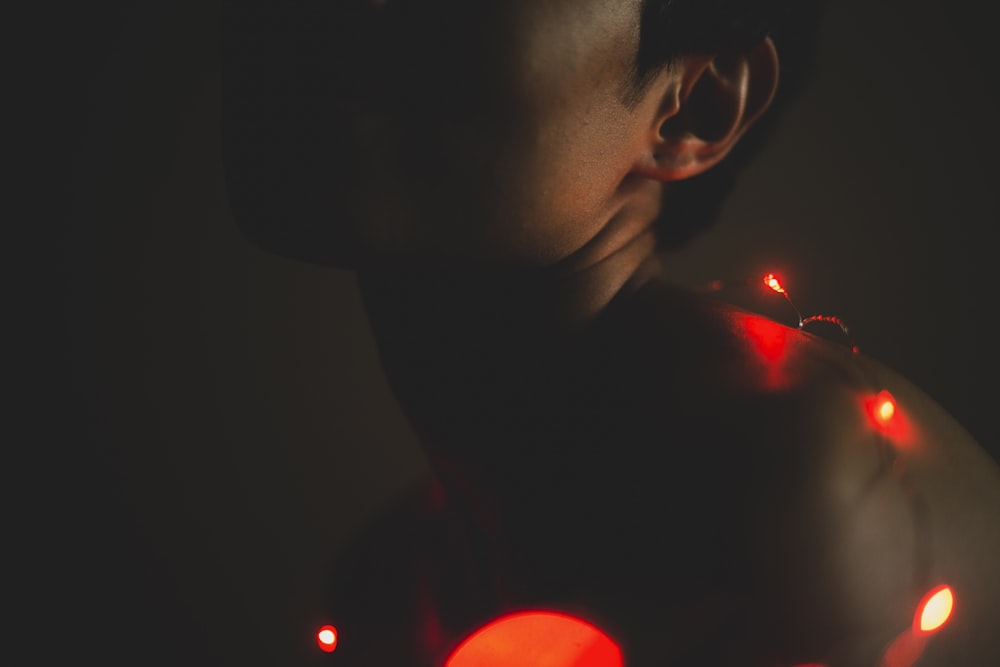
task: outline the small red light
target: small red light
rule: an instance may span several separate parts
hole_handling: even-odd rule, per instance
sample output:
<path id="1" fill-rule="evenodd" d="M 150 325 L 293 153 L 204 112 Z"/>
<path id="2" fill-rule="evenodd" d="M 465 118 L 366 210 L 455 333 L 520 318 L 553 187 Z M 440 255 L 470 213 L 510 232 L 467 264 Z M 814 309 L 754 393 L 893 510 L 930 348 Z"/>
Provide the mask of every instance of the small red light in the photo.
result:
<path id="1" fill-rule="evenodd" d="M 895 403 L 891 395 L 886 391 L 881 391 L 877 398 L 876 411 L 877 418 L 883 423 L 887 422 L 895 415 Z"/>
<path id="2" fill-rule="evenodd" d="M 870 416 L 875 426 L 884 432 L 888 429 L 897 413 L 897 407 L 894 397 L 887 390 L 882 390 L 873 398 L 871 398 L 866 401 Z"/>
<path id="3" fill-rule="evenodd" d="M 905 448 L 915 443 L 915 433 L 913 425 L 909 420 L 904 406 L 899 405 L 894 396 L 884 389 L 876 394 L 866 393 L 861 399 L 862 408 L 873 430 L 881 434 L 888 443 L 898 448 Z"/>
<path id="4" fill-rule="evenodd" d="M 777 277 L 772 273 L 768 273 L 763 277 L 764 282 L 769 288 L 778 293 L 785 293 L 785 291 Z"/>
<path id="5" fill-rule="evenodd" d="M 316 637 L 319 648 L 325 652 L 330 653 L 334 651 L 338 642 L 338 634 L 336 628 L 331 625 L 325 625 L 318 630 Z"/>
<path id="6" fill-rule="evenodd" d="M 950 619 L 954 606 L 954 596 L 950 586 L 942 585 L 931 590 L 924 598 L 918 606 L 914 619 L 914 632 L 926 634 L 936 632 Z"/>

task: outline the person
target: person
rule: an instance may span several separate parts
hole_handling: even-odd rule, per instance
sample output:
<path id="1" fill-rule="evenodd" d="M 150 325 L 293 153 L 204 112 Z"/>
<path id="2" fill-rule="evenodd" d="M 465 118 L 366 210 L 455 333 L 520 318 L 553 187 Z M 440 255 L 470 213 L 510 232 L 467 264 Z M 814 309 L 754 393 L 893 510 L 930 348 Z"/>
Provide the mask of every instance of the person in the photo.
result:
<path id="1" fill-rule="evenodd" d="M 383 536 L 366 545 L 347 587 L 382 606 L 359 664 L 385 664 L 388 659 L 440 665 L 460 637 L 503 610 L 533 607 L 578 612 L 610 632 L 630 664 L 857 665 L 900 664 L 993 664 L 1000 656 L 991 624 L 1000 612 L 1000 579 L 991 574 L 1000 555 L 1000 470 L 941 408 L 892 370 L 845 347 L 672 285 L 662 275 L 664 245 L 687 237 L 710 220 L 749 140 L 808 53 L 781 52 L 779 34 L 795 46 L 814 25 L 818 4 L 769 0 L 483 0 L 354 1 L 280 8 L 277 3 L 223 3 L 224 131 L 227 177 L 234 216 L 249 239 L 278 254 L 356 270 L 386 374 L 434 469 L 447 521 L 412 520 L 406 543 Z M 931 639 L 906 634 L 922 596 L 943 583 L 955 597 L 955 619 Z"/>

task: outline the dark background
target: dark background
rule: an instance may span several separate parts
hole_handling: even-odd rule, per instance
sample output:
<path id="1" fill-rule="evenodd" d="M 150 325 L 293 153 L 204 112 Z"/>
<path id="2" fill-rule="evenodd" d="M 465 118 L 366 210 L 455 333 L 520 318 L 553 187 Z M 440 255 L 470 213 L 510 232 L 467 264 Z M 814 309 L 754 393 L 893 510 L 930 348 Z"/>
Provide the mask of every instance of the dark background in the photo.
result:
<path id="1" fill-rule="evenodd" d="M 54 324 L 38 331 L 30 360 L 42 410 L 30 414 L 31 436 L 10 441 L 32 454 L 27 475 L 15 466 L 14 536 L 7 549 L 24 557 L 12 574 L 25 585 L 23 614 L 37 665 L 93 658 L 105 665 L 306 665 L 326 662 L 313 643 L 331 560 L 364 520 L 426 474 L 425 462 L 385 386 L 352 274 L 279 259 L 248 245 L 234 227 L 223 191 L 218 132 L 219 100 L 216 2 L 107 3 L 65 10 L 40 37 L 46 69 L 40 83 L 58 99 L 39 111 L 57 148 L 46 155 L 63 225 L 50 235 L 35 272 L 55 288 L 44 305 Z M 971 1 L 947 3 L 847 0 L 831 4 L 826 20 L 814 79 L 738 186 L 717 226 L 669 259 L 673 278 L 690 285 L 780 271 L 802 310 L 838 315 L 850 324 L 863 350 L 907 376 L 948 409 L 996 458 L 1000 456 L 1000 430 L 992 413 L 1000 364 L 992 338 L 998 166 L 996 36 Z"/>

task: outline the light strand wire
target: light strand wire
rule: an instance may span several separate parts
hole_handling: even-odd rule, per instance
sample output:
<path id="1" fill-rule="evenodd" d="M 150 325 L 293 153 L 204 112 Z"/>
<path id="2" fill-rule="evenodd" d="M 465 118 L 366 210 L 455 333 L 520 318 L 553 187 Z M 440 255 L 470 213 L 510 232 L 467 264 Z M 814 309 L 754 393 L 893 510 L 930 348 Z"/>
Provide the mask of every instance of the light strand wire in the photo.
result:
<path id="1" fill-rule="evenodd" d="M 877 430 L 875 434 L 879 451 L 880 469 L 871 481 L 872 486 L 885 473 L 893 475 L 901 486 L 910 508 L 916 537 L 914 547 L 914 585 L 916 591 L 925 591 L 931 582 L 929 514 L 926 499 L 909 474 L 897 448 L 893 446 L 885 432 Z M 877 369 L 862 356 L 853 334 L 845 322 L 837 316 L 821 314 L 803 316 L 801 309 L 795 303 L 787 290 L 775 274 L 769 272 L 763 276 L 763 284 L 771 291 L 781 296 L 796 314 L 798 330 L 806 331 L 809 326 L 821 323 L 834 325 L 843 333 L 856 367 L 866 382 L 873 395 L 878 395 L 883 386 L 878 377 Z M 717 292 L 731 287 L 748 288 L 761 282 L 746 280 L 714 280 L 703 287 L 701 291 Z"/>

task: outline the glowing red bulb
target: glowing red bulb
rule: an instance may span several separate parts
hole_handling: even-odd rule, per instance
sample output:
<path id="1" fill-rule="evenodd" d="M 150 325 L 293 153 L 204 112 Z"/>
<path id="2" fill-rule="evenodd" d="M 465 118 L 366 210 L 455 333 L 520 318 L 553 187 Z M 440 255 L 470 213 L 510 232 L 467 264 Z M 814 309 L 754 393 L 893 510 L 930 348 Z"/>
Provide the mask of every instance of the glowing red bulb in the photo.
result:
<path id="1" fill-rule="evenodd" d="M 950 586 L 942 585 L 931 590 L 924 598 L 918 608 L 914 618 L 914 631 L 925 634 L 936 632 L 950 619 L 954 606 L 954 596 Z"/>
<path id="2" fill-rule="evenodd" d="M 877 418 L 883 423 L 887 422 L 895 415 L 895 404 L 891 395 L 887 391 L 882 391 L 877 398 L 876 411 Z"/>
<path id="3" fill-rule="evenodd" d="M 873 425 L 882 432 L 887 434 L 898 426 L 894 421 L 898 411 L 894 397 L 888 391 L 884 390 L 879 392 L 876 396 L 866 399 L 866 406 L 868 413 Z"/>
<path id="4" fill-rule="evenodd" d="M 624 667 L 623 655 L 614 641 L 594 626 L 582 620 L 565 614 L 541 611 L 527 611 L 508 615 L 495 620 L 479 629 L 460 644 L 447 660 L 445 667 L 523 667 L 529 665 L 543 667 Z"/>
<path id="5" fill-rule="evenodd" d="M 319 648 L 325 652 L 330 653 L 334 651 L 338 642 L 338 634 L 336 628 L 331 625 L 325 625 L 318 630 L 316 637 Z"/>
<path id="6" fill-rule="evenodd" d="M 885 438 L 887 443 L 897 448 L 906 448 L 915 443 L 915 433 L 913 425 L 908 418 L 907 412 L 904 406 L 899 405 L 893 395 L 884 389 L 876 394 L 868 393 L 863 394 L 859 402 L 872 429 Z"/>
<path id="7" fill-rule="evenodd" d="M 766 286 L 776 292 L 781 294 L 785 293 L 785 291 L 777 277 L 773 273 L 769 273 L 764 276 L 763 280 Z"/>

